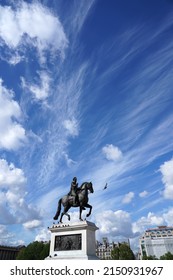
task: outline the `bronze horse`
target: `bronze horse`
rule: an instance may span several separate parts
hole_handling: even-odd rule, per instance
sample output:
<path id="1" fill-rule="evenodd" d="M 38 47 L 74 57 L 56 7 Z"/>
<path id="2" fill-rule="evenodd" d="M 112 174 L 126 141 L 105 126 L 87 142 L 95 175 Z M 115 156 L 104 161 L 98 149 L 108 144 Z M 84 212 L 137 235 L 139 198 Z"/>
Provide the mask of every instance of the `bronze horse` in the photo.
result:
<path id="1" fill-rule="evenodd" d="M 67 213 L 70 208 L 73 207 L 78 207 L 80 208 L 79 213 L 79 218 L 82 222 L 82 209 L 83 211 L 84 207 L 89 208 L 89 211 L 86 216 L 89 217 L 91 213 L 92 209 L 92 207 L 89 203 L 88 205 L 88 192 L 92 193 L 94 192 L 93 187 L 91 182 L 85 182 L 78 188 L 78 192 L 79 203 L 76 204 L 75 201 L 75 197 L 67 194 L 60 199 L 59 199 L 57 211 L 53 219 L 57 221 L 61 212 L 60 221 L 61 224 L 62 222 L 62 218 L 65 214 L 68 218 L 69 221 L 70 219 L 70 215 Z M 64 208 L 62 214 L 61 211 L 61 204 L 62 204 Z"/>

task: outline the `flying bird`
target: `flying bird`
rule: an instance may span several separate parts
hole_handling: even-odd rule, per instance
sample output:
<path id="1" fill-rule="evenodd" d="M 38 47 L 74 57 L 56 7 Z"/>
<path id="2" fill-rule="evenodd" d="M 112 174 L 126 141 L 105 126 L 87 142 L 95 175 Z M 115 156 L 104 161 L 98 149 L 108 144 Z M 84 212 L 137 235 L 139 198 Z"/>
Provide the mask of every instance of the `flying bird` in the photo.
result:
<path id="1" fill-rule="evenodd" d="M 106 183 L 103 189 L 103 190 L 107 189 L 108 184 Z"/>

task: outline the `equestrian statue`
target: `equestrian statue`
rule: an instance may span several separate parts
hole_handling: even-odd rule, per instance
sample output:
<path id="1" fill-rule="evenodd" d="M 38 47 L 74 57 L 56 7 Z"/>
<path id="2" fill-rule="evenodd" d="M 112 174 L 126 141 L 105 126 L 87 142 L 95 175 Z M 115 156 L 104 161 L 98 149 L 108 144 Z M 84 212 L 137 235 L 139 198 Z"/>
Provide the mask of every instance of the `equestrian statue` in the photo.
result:
<path id="1" fill-rule="evenodd" d="M 65 214 L 68 218 L 69 221 L 70 219 L 70 215 L 67 213 L 71 207 L 79 207 L 79 220 L 83 221 L 82 220 L 82 211 L 85 210 L 85 207 L 90 209 L 86 216 L 88 217 L 91 215 L 92 207 L 89 203 L 88 205 L 88 199 L 89 201 L 88 194 L 89 192 L 92 193 L 94 192 L 92 184 L 92 182 L 84 182 L 79 188 L 78 186 L 77 179 L 78 178 L 74 177 L 72 182 L 70 192 L 66 195 L 59 199 L 58 204 L 57 211 L 53 219 L 57 221 L 60 215 L 60 219 L 59 222 L 62 223 L 62 219 Z M 61 205 L 63 205 L 64 208 L 61 214 Z"/>

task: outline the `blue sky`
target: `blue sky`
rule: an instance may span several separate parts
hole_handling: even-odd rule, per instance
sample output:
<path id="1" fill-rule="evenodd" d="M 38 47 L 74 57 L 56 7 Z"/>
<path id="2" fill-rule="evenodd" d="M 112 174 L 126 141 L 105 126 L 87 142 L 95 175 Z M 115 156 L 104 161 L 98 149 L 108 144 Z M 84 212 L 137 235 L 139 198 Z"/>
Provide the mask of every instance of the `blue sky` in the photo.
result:
<path id="1" fill-rule="evenodd" d="M 129 238 L 133 248 L 137 250 L 139 237 L 145 229 L 160 225 L 173 225 L 173 113 L 172 106 L 173 96 L 172 65 L 173 42 L 172 38 L 173 22 L 172 16 L 173 4 L 172 0 L 130 0 L 92 0 L 24 1 L 0 0 L 0 214 L 0 243 L 11 245 L 26 244 L 35 240 L 44 240 L 50 237 L 46 227 L 51 226 L 59 198 L 68 192 L 72 178 L 77 175 L 79 185 L 86 181 L 92 181 L 95 192 L 89 196 L 93 211 L 90 220 L 98 225 L 97 239 L 105 236 L 114 241 Z M 71 209 L 72 221 L 77 220 L 78 212 Z M 108 188 L 103 190 L 107 181 Z"/>

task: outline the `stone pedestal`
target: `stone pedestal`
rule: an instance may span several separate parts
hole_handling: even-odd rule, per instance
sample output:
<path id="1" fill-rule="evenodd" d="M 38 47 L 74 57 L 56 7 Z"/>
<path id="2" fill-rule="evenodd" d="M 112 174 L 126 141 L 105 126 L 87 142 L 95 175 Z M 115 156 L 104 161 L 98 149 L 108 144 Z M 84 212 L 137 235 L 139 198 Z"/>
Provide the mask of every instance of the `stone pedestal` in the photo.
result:
<path id="1" fill-rule="evenodd" d="M 96 255 L 96 248 L 95 231 L 98 229 L 95 224 L 88 221 L 80 221 L 82 222 L 68 224 L 68 223 L 59 224 L 51 226 L 49 229 L 51 232 L 51 236 L 50 251 L 49 256 L 45 260 L 60 259 L 83 259 L 94 260 L 98 259 Z"/>

